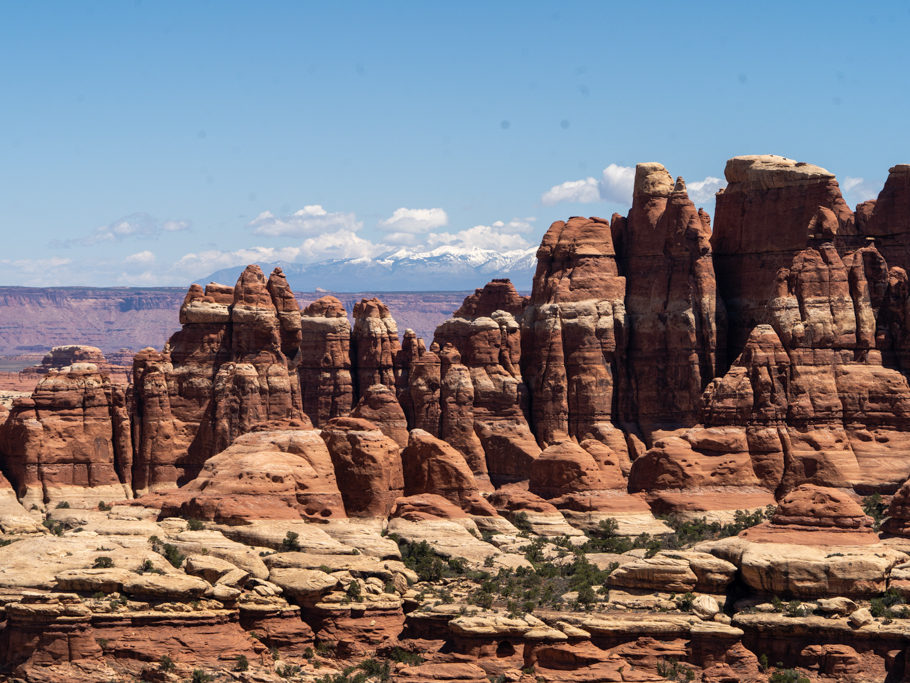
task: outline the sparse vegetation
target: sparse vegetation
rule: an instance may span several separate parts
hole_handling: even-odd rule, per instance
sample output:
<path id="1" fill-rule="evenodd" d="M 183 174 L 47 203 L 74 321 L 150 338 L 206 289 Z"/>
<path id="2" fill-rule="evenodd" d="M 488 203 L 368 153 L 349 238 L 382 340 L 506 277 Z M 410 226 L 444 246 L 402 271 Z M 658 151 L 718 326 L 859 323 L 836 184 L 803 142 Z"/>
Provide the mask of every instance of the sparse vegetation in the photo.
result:
<path id="1" fill-rule="evenodd" d="M 282 541 L 279 548 L 279 552 L 294 552 L 300 550 L 299 537 L 298 532 L 288 531 L 285 537 Z"/>
<path id="2" fill-rule="evenodd" d="M 692 681 L 695 679 L 695 671 L 691 668 L 685 666 L 674 660 L 659 660 L 657 663 L 657 674 L 671 681 L 681 681 L 679 682 Z"/>
<path id="3" fill-rule="evenodd" d="M 198 519 L 194 518 L 187 518 L 188 527 L 189 531 L 198 531 L 204 529 L 204 525 L 202 521 Z"/>
<path id="4" fill-rule="evenodd" d="M 114 566 L 114 563 L 112 558 L 108 556 L 98 556 L 94 561 L 92 568 L 110 568 Z"/>
<path id="5" fill-rule="evenodd" d="M 301 667 L 298 665 L 289 663 L 281 665 L 276 668 L 276 674 L 280 677 L 289 679 L 295 676 L 301 672 Z"/>
<path id="6" fill-rule="evenodd" d="M 163 672 L 172 672 L 176 669 L 176 665 L 174 661 L 170 656 L 166 655 L 162 655 L 159 661 L 159 670 Z"/>
<path id="7" fill-rule="evenodd" d="M 424 660 L 422 656 L 418 653 L 413 652 L 397 646 L 391 649 L 387 654 L 387 658 L 392 661 L 415 665 L 423 662 Z"/>
<path id="8" fill-rule="evenodd" d="M 177 546 L 169 543 L 162 543 L 158 536 L 153 536 L 148 539 L 154 551 L 164 556 L 172 566 L 180 568 L 187 557 L 182 553 Z"/>
<path id="9" fill-rule="evenodd" d="M 783 669 L 777 668 L 769 677 L 769 683 L 811 683 L 810 679 L 794 669 Z"/>
<path id="10" fill-rule="evenodd" d="M 98 504 L 98 510 L 101 511 L 106 512 L 111 510 L 112 509 L 112 505 L 107 503 L 101 500 Z"/>
<path id="11" fill-rule="evenodd" d="M 234 670 L 240 672 L 247 671 L 249 668 L 249 662 L 246 656 L 241 654 L 237 656 L 235 665 Z"/>
<path id="12" fill-rule="evenodd" d="M 356 580 L 352 580 L 349 584 L 345 592 L 348 600 L 354 602 L 359 602 L 362 598 L 362 593 L 360 583 Z"/>
<path id="13" fill-rule="evenodd" d="M 214 676 L 205 672 L 204 670 L 200 669 L 193 669 L 191 681 L 193 683 L 210 683 L 214 680 Z"/>
<path id="14" fill-rule="evenodd" d="M 69 502 L 67 501 L 61 501 L 56 505 L 56 509 L 68 509 L 71 507 Z"/>
<path id="15" fill-rule="evenodd" d="M 867 496 L 862 499 L 862 508 L 865 514 L 873 519 L 873 527 L 876 532 L 879 531 L 881 524 L 885 517 L 887 506 L 884 502 L 880 494 L 877 493 Z"/>
<path id="16" fill-rule="evenodd" d="M 888 619 L 906 619 L 910 618 L 910 607 L 906 606 L 904 599 L 898 592 L 893 589 L 889 589 L 879 597 L 870 599 L 870 612 L 873 617 Z"/>

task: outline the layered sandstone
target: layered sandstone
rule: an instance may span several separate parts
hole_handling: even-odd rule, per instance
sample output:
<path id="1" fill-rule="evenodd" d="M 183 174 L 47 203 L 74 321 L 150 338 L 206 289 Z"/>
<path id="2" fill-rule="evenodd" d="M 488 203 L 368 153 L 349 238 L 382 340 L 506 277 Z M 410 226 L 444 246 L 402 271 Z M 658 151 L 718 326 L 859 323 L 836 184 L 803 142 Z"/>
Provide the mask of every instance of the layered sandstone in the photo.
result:
<path id="1" fill-rule="evenodd" d="M 625 298 L 626 279 L 620 275 L 609 224 L 603 219 L 573 217 L 566 222 L 558 220 L 550 226 L 541 243 L 531 297 L 524 314 L 521 366 L 531 397 L 531 416 L 538 442 L 547 445 L 572 436 L 579 439 L 594 437 L 612 429 L 614 393 L 624 360 L 627 337 Z"/>
<path id="2" fill-rule="evenodd" d="M 130 497 L 132 455 L 130 429 L 123 386 L 113 384 L 93 364 L 79 363 L 58 371 L 51 370 L 38 385 L 30 398 L 16 399 L 5 423 L 0 430 L 0 452 L 4 457 L 10 479 L 21 501 L 28 507 L 64 502 L 74 506 L 95 506 L 100 502 Z"/>
<path id="3" fill-rule="evenodd" d="M 354 418 L 334 418 L 323 427 L 321 434 L 329 450 L 346 511 L 349 516 L 377 517 L 382 518 L 387 517 L 396 498 L 403 494 L 404 483 L 399 445 L 394 440 L 384 434 L 376 425 L 365 420 Z"/>
<path id="4" fill-rule="evenodd" d="M 718 285 L 726 303 L 729 320 L 729 347 L 731 359 L 739 354 L 751 330 L 755 325 L 767 322 L 765 305 L 773 290 L 777 269 L 789 267 L 794 255 L 806 247 L 811 236 L 810 224 L 820 207 L 829 218 L 829 229 L 838 236 L 855 235 L 854 216 L 843 199 L 834 175 L 821 167 L 773 155 L 754 155 L 730 158 L 725 167 L 727 186 L 717 194 L 714 230 L 711 239 Z"/>
<path id="5" fill-rule="evenodd" d="M 230 445 L 234 438 L 261 425 L 309 426 L 309 422 L 302 409 L 300 384 L 296 369 L 297 355 L 289 358 L 282 349 L 291 351 L 298 332 L 290 294 L 281 272 L 273 273 L 270 284 L 256 265 L 246 268 L 234 288 L 210 283 L 205 289 L 193 284 L 179 313 L 183 329 L 172 336 L 162 353 L 149 348 L 136 355 L 133 374 L 134 402 L 132 421 L 136 430 L 135 489 L 141 492 L 183 483 L 197 474 L 208 457 Z"/>
<path id="6" fill-rule="evenodd" d="M 355 305 L 353 312 L 354 324 L 351 339 L 351 358 L 355 371 L 353 376 L 355 397 L 359 398 L 366 389 L 375 384 L 383 384 L 389 387 L 395 387 L 394 365 L 396 356 L 400 348 L 396 323 L 388 309 L 380 300 L 375 297 L 371 299 L 363 299 Z"/>
<path id="7" fill-rule="evenodd" d="M 345 415 L 351 410 L 353 398 L 353 385 L 350 354 L 351 328 L 343 306 L 339 300 L 331 296 L 325 296 L 311 303 L 304 309 L 300 320 L 301 334 L 298 369 L 300 378 L 303 409 L 315 426 L 321 426 L 330 419 Z"/>
<path id="8" fill-rule="evenodd" d="M 232 525 L 248 523 L 255 520 L 301 520 L 324 521 L 331 518 L 345 518 L 345 508 L 338 485 L 331 455 L 319 433 L 313 430 L 256 431 L 239 436 L 230 447 L 208 459 L 195 479 L 176 490 L 146 497 L 140 503 L 161 508 L 163 517 L 181 516 Z"/>
<path id="9" fill-rule="evenodd" d="M 656 162 L 637 165 L 632 206 L 627 221 L 614 221 L 622 239 L 621 258 L 626 280 L 625 306 L 629 330 L 627 358 L 629 389 L 623 399 L 626 421 L 637 422 L 646 435 L 658 428 L 671 428 L 696 422 L 701 391 L 723 366 L 725 335 L 725 309 L 717 291 L 710 240 L 711 228 L 707 214 L 698 211 L 689 198 L 682 177 L 673 181 L 666 169 Z"/>
<path id="10" fill-rule="evenodd" d="M 450 320 L 445 321 L 436 331 L 435 343 L 441 347 L 442 369 L 442 411 L 441 436 L 462 451 L 476 475 L 488 478 L 496 485 L 526 478 L 529 466 L 540 451 L 528 423 L 528 390 L 521 372 L 521 321 L 526 301 L 508 280 L 494 280 L 466 299 Z"/>

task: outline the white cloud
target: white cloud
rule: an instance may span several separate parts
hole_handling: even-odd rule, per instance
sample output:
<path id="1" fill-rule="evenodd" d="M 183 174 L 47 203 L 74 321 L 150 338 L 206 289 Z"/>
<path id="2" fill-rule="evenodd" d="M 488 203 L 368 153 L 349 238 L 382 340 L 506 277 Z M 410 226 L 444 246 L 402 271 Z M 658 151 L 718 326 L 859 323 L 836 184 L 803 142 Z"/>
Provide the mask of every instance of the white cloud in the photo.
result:
<path id="1" fill-rule="evenodd" d="M 870 199 L 874 199 L 878 196 L 879 188 L 874 187 L 872 184 L 861 177 L 851 177 L 847 176 L 840 182 L 845 198 L 850 205 L 855 205 Z"/>
<path id="2" fill-rule="evenodd" d="M 552 187 L 541 196 L 541 201 L 545 206 L 563 202 L 588 203 L 603 201 L 630 206 L 632 201 L 634 186 L 635 168 L 610 163 L 603 171 L 600 179 L 590 177 L 580 180 L 568 181 Z M 715 192 L 725 185 L 725 181 L 708 175 L 705 179 L 687 184 L 689 196 L 696 203 L 705 203 L 713 201 Z"/>
<path id="3" fill-rule="evenodd" d="M 90 234 L 84 237 L 70 239 L 62 241 L 52 242 L 51 247 L 91 246 L 99 243 L 120 241 L 129 238 L 153 238 L 158 236 L 163 232 L 175 232 L 187 230 L 191 226 L 188 221 L 169 220 L 161 221 L 148 213 L 137 212 L 118 219 L 106 225 L 98 227 Z"/>
<path id="4" fill-rule="evenodd" d="M 634 186 L 635 168 L 614 164 L 610 164 L 603 171 L 599 186 L 601 196 L 604 200 L 618 203 L 631 204 Z"/>
<path id="5" fill-rule="evenodd" d="M 545 205 L 552 205 L 563 202 L 584 203 L 592 203 L 601 200 L 597 179 L 591 177 L 582 180 L 568 181 L 552 187 L 542 195 L 541 202 Z"/>
<path id="6" fill-rule="evenodd" d="M 711 202 L 715 199 L 715 195 L 718 190 L 726 185 L 725 181 L 716 177 L 708 176 L 704 180 L 687 183 L 687 189 L 690 199 L 696 204 L 702 204 Z"/>
<path id="7" fill-rule="evenodd" d="M 424 232 L 448 225 L 448 216 L 442 208 L 418 209 L 411 209 L 402 207 L 395 210 L 389 218 L 380 221 L 380 226 L 387 230 L 397 233 L 405 232 L 416 233 Z"/>
<path id="8" fill-rule="evenodd" d="M 270 236 L 300 236 L 309 235 L 331 230 L 347 230 L 355 232 L 362 227 L 362 223 L 358 222 L 354 213 L 328 212 L 320 205 L 308 205 L 290 215 L 281 217 L 275 215 L 269 211 L 264 211 L 248 224 L 255 234 Z"/>
<path id="9" fill-rule="evenodd" d="M 471 228 L 453 233 L 433 233 L 428 236 L 425 246 L 434 247 L 442 244 L 467 248 L 474 248 L 507 251 L 527 248 L 532 245 L 519 234 L 501 231 L 502 223 L 498 222 L 500 226 L 477 225 Z"/>
<path id="10" fill-rule="evenodd" d="M 155 254 L 147 249 L 130 255 L 125 258 L 124 262 L 128 263 L 143 264 L 149 264 L 155 262 Z"/>
<path id="11" fill-rule="evenodd" d="M 624 204 L 631 204 L 635 172 L 635 168 L 611 164 L 602 170 L 601 179 L 590 177 L 585 179 L 573 181 L 568 181 L 552 187 L 542 195 L 541 201 L 545 206 L 563 202 L 590 203 L 601 201 L 607 201 Z"/>

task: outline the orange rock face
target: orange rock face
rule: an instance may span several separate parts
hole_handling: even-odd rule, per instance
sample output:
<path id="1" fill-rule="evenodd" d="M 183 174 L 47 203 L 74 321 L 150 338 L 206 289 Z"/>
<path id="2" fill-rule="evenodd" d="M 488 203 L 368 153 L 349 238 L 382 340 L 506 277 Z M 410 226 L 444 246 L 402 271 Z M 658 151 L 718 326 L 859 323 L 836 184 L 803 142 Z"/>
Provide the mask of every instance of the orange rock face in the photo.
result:
<path id="1" fill-rule="evenodd" d="M 355 396 L 359 397 L 367 388 L 375 384 L 383 384 L 389 387 L 395 387 L 394 362 L 400 347 L 397 326 L 388 309 L 378 298 L 364 299 L 355 305 L 353 313 L 354 325 L 351 340 L 351 358 L 355 367 L 354 382 Z"/>
<path id="2" fill-rule="evenodd" d="M 303 409 L 315 426 L 321 426 L 330 419 L 346 415 L 351 410 L 353 398 L 353 382 L 351 372 L 350 349 L 351 328 L 343 306 L 335 297 L 327 296 L 318 299 L 305 308 L 300 319 L 301 335 L 298 370 L 300 379 Z"/>
<path id="3" fill-rule="evenodd" d="M 436 328 L 435 343 L 441 347 L 442 369 L 442 413 L 441 436 L 464 454 L 475 474 L 497 485 L 526 478 L 530 464 L 540 451 L 527 421 L 528 391 L 521 373 L 521 321 L 525 303 L 508 280 L 494 280 L 467 298 L 454 317 Z"/>
<path id="4" fill-rule="evenodd" d="M 353 418 L 334 418 L 322 428 L 322 436 L 329 450 L 346 511 L 349 516 L 378 517 L 383 518 L 388 516 L 394 502 L 403 492 L 404 486 L 399 445 L 387 436 L 375 425 L 365 420 Z"/>
<path id="5" fill-rule="evenodd" d="M 495 510 L 481 495 L 476 479 L 461 454 L 445 442 L 422 430 L 416 429 L 411 431 L 408 445 L 401 453 L 406 496 L 428 493 L 440 495 L 454 503 L 469 513 L 486 516 L 496 516 Z"/>
<path id="6" fill-rule="evenodd" d="M 671 428 L 696 422 L 701 392 L 723 364 L 726 320 L 724 306 L 717 294 L 710 240 L 711 230 L 707 215 L 698 211 L 687 195 L 685 183 L 680 177 L 674 183 L 665 168 L 658 163 L 637 165 L 632 208 L 621 228 L 621 259 L 627 282 L 625 302 L 627 321 L 630 331 L 627 356 L 630 385 L 623 398 L 627 420 L 637 421 L 646 435 L 656 428 Z"/>
<path id="7" fill-rule="evenodd" d="M 141 492 L 183 483 L 197 474 L 208 457 L 230 445 L 234 438 L 260 425 L 310 426 L 302 408 L 300 386 L 296 368 L 297 356 L 289 358 L 282 349 L 291 350 L 299 332 L 299 322 L 293 311 L 283 274 L 276 270 L 269 284 L 257 266 L 250 266 L 243 272 L 235 288 L 212 284 L 203 290 L 197 284 L 190 288 L 179 315 L 184 328 L 172 337 L 162 353 L 148 349 L 137 354 L 133 369 L 134 399 L 132 421 L 135 431 L 134 488 Z"/>
<path id="8" fill-rule="evenodd" d="M 613 398 L 625 353 L 626 341 L 625 278 L 620 274 L 609 224 L 602 219 L 573 217 L 567 222 L 557 221 L 547 231 L 538 250 L 538 265 L 522 331 L 522 371 L 531 395 L 531 416 L 538 442 L 550 444 L 572 436 L 579 439 L 598 436 L 599 431 L 612 428 Z"/>
<path id="9" fill-rule="evenodd" d="M 5 423 L 0 429 L 0 450 L 5 456 L 11 482 L 25 505 L 43 507 L 46 503 L 66 501 L 75 507 L 96 507 L 99 501 L 120 499 L 130 495 L 132 455 L 129 421 L 127 417 L 125 392 L 122 386 L 115 385 L 92 364 L 80 363 L 58 371 L 53 370 L 41 380 L 30 398 L 16 400 Z"/>
<path id="10" fill-rule="evenodd" d="M 238 437 L 230 447 L 207 460 L 199 476 L 179 489 L 151 496 L 146 500 L 150 505 L 160 507 L 164 516 L 182 516 L 228 524 L 242 524 L 253 520 L 274 519 L 306 519 L 318 521 L 345 517 L 345 510 L 329 451 L 315 430 L 255 431 Z"/>

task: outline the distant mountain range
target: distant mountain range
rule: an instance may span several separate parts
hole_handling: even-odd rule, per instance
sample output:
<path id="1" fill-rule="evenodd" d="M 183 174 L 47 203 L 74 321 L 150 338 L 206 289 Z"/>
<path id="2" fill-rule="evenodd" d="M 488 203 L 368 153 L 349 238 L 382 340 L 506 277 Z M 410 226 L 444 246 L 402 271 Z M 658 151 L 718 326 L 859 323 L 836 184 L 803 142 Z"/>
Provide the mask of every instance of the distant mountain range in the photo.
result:
<path id="1" fill-rule="evenodd" d="M 334 259 L 308 264 L 287 262 L 259 263 L 266 275 L 278 265 L 282 268 L 292 288 L 296 291 L 311 291 L 324 290 L 341 292 L 360 291 L 433 291 L 470 290 L 481 287 L 492 278 L 503 277 L 510 278 L 519 290 L 530 290 L 532 278 L 536 267 L 536 247 L 502 252 L 477 248 L 468 249 L 449 246 L 441 246 L 429 251 L 417 251 L 404 248 L 396 249 L 371 258 Z M 200 280 L 201 285 L 211 281 L 234 284 L 247 263 L 219 270 Z"/>

